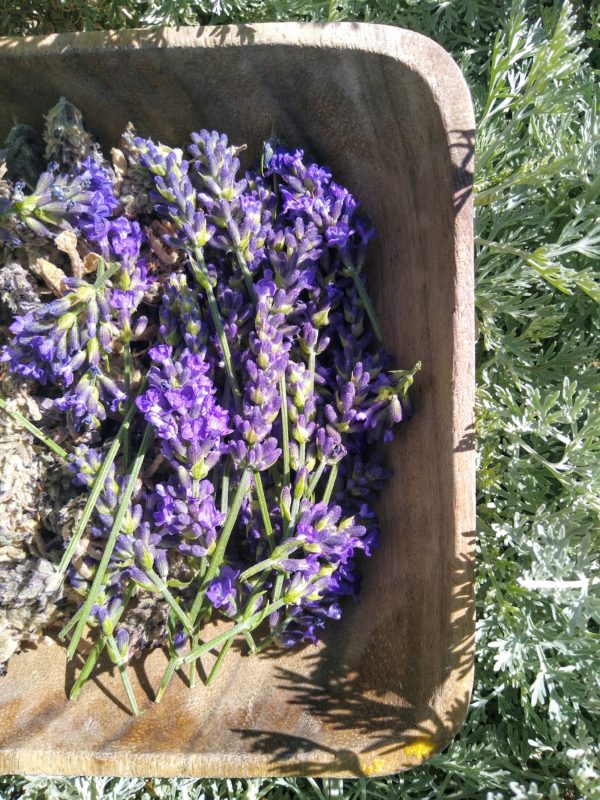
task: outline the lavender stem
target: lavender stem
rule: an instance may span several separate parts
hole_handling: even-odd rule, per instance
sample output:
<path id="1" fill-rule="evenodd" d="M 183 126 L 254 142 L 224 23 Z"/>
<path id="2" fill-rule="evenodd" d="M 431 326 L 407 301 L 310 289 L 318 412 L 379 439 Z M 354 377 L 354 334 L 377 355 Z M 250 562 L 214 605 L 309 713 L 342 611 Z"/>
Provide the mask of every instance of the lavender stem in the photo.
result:
<path id="1" fill-rule="evenodd" d="M 152 427 L 147 425 L 143 438 L 129 475 L 127 485 L 121 497 L 115 518 L 100 563 L 97 568 L 95 577 L 83 607 L 82 613 L 74 633 L 67 652 L 67 657 L 69 661 L 73 656 L 82 635 L 92 608 L 100 591 L 112 553 L 122 526 L 123 520 L 133 494 L 136 482 L 146 454 L 154 435 Z"/>
<path id="2" fill-rule="evenodd" d="M 25 417 L 15 410 L 10 410 L 6 401 L 0 397 L 0 408 L 19 425 L 27 430 L 35 437 L 46 445 L 51 451 L 64 460 L 68 460 L 68 453 Z"/>

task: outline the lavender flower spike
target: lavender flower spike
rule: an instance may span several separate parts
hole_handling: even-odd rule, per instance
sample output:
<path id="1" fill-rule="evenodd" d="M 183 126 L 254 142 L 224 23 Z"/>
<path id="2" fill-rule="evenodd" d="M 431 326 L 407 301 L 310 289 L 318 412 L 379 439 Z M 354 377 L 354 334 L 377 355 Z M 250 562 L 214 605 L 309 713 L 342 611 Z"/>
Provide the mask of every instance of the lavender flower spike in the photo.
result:
<path id="1" fill-rule="evenodd" d="M 149 423 L 153 425 L 164 455 L 176 471 L 183 464 L 195 481 L 202 480 L 225 452 L 225 438 L 230 432 L 228 425 L 228 412 L 216 402 L 214 384 L 208 375 L 209 365 L 200 354 L 184 350 L 178 360 L 174 362 L 172 348 L 168 345 L 159 345 L 148 351 L 153 363 L 149 373 L 147 391 L 136 399 L 136 404 Z"/>

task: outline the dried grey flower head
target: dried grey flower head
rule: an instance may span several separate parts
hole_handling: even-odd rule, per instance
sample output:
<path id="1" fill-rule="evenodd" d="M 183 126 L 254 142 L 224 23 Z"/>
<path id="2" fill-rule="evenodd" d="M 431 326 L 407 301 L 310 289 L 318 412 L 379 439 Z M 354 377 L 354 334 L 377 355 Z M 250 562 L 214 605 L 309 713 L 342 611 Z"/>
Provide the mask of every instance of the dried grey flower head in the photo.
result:
<path id="1" fill-rule="evenodd" d="M 128 655 L 131 660 L 140 657 L 143 653 L 164 645 L 168 609 L 161 595 L 145 595 L 139 599 L 135 605 L 128 609 L 121 623 L 129 635 L 129 648 Z"/>
<path id="2" fill-rule="evenodd" d="M 44 136 L 46 143 L 46 157 L 48 161 L 55 161 L 61 169 L 70 172 L 80 169 L 85 158 L 91 157 L 99 164 L 104 161 L 98 144 L 94 142 L 91 136 L 85 129 L 81 112 L 65 98 L 61 97 L 54 107 L 46 114 L 46 124 Z"/>
<path id="3" fill-rule="evenodd" d="M 39 289 L 33 276 L 17 261 L 11 259 L 0 270 L 0 324 L 9 324 L 15 315 L 26 314 L 40 304 Z"/>
<path id="4" fill-rule="evenodd" d="M 3 560 L 3 548 L 15 548 L 23 547 L 30 543 L 39 525 L 39 503 L 45 471 L 45 465 L 34 448 L 31 435 L 18 426 L 6 413 L 0 413 L 0 560 Z M 8 407 L 19 411 L 30 419 L 39 420 L 41 416 L 38 404 L 30 395 L 26 385 L 14 382 L 8 378 L 0 380 L 0 392 L 4 398 L 8 398 Z"/>
<path id="5" fill-rule="evenodd" d="M 140 152 L 135 143 L 137 133 L 131 121 L 122 136 L 119 147 L 112 150 L 113 164 L 117 178 L 115 185 L 116 192 L 124 206 L 125 213 L 132 217 L 151 212 L 154 205 L 150 198 L 155 187 L 153 177 L 147 168 L 143 167 L 140 162 Z"/>
<path id="6" fill-rule="evenodd" d="M 86 527 L 78 543 L 74 553 L 72 564 L 81 578 L 88 580 L 93 579 L 95 567 L 102 555 L 102 549 L 98 542 L 91 537 L 91 524 Z M 58 507 L 56 516 L 57 524 L 57 531 L 65 545 L 70 541 L 82 515 L 87 499 L 86 494 L 79 494 L 64 502 Z M 90 565 L 87 560 L 89 556 L 96 562 Z"/>
<path id="7" fill-rule="evenodd" d="M 40 640 L 43 628 L 56 623 L 62 618 L 63 612 L 59 603 L 61 599 L 61 590 L 55 565 L 45 559 L 25 557 L 19 560 L 0 561 L 0 669 L 24 643 L 33 643 Z"/>
<path id="8" fill-rule="evenodd" d="M 39 133 L 30 126 L 22 124 L 15 124 L 9 133 L 5 142 L 6 150 L 5 157 L 8 177 L 14 180 L 25 180 L 32 190 L 36 185 L 39 177 L 45 167 L 43 155 L 44 145 L 43 140 Z"/>
<path id="9" fill-rule="evenodd" d="M 54 534 L 62 552 L 64 543 L 70 539 L 75 529 L 82 512 L 86 499 L 85 495 L 77 493 L 73 486 L 71 477 L 64 465 L 53 459 L 52 463 L 47 465 L 44 487 L 44 498 L 41 511 L 42 523 L 45 529 Z M 50 558 L 48 551 L 39 553 Z"/>
<path id="10" fill-rule="evenodd" d="M 30 434 L 14 422 L 11 417 L 0 411 L 0 669 L 23 643 L 39 641 L 44 628 L 57 623 L 68 604 L 62 597 L 61 582 L 55 569 L 62 552 L 62 539 L 55 535 L 55 547 L 52 542 L 53 531 L 44 524 L 56 517 L 70 488 L 62 465 L 58 465 L 53 455 L 37 448 Z M 0 380 L 0 394 L 6 399 L 10 408 L 43 425 L 44 409 L 30 393 L 29 384 L 4 377 Z"/>

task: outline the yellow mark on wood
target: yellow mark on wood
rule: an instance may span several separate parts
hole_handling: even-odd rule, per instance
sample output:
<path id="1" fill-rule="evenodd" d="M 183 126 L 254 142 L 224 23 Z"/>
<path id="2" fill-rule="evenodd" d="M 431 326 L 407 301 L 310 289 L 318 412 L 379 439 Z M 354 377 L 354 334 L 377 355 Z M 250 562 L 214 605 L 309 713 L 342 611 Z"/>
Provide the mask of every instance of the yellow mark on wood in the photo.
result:
<path id="1" fill-rule="evenodd" d="M 366 763 L 361 763 L 361 770 L 365 777 L 370 777 L 381 774 L 385 768 L 385 759 L 380 758 L 376 758 Z"/>
<path id="2" fill-rule="evenodd" d="M 400 766 L 396 754 L 402 754 L 404 763 L 408 762 L 413 765 L 420 763 L 430 757 L 436 750 L 434 742 L 428 739 L 422 738 L 413 741 L 406 745 L 388 750 L 384 757 L 377 757 L 367 761 L 360 760 L 360 769 L 362 774 L 366 777 L 370 777 L 388 774 L 397 770 Z"/>
<path id="3" fill-rule="evenodd" d="M 413 758 L 420 762 L 428 758 L 435 751 L 435 746 L 433 742 L 427 739 L 417 739 L 404 747 L 403 750 L 407 758 Z"/>

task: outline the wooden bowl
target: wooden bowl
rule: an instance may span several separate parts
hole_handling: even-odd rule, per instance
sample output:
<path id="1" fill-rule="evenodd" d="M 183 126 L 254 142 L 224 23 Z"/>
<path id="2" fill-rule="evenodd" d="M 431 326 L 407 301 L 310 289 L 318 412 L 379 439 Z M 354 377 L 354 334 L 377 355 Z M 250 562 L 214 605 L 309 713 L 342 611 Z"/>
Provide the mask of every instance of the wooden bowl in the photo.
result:
<path id="1" fill-rule="evenodd" d="M 75 673 L 60 646 L 48 644 L 14 658 L 0 684 L 0 772 L 174 776 L 379 775 L 409 767 L 447 746 L 466 714 L 472 684 L 474 617 L 471 546 L 474 534 L 474 322 L 471 189 L 474 125 L 470 96 L 460 71 L 445 51 L 421 35 L 386 26 L 351 24 L 289 24 L 89 33 L 0 40 L 0 136 L 4 138 L 14 120 L 42 127 L 42 116 L 63 94 L 81 108 L 89 130 L 98 135 L 108 152 L 130 119 L 141 134 L 155 136 L 170 144 L 184 144 L 190 131 L 204 126 L 226 132 L 233 143 L 246 143 L 253 158 L 273 129 L 288 143 L 306 148 L 360 199 L 378 231 L 370 256 L 368 285 L 384 327 L 386 344 L 402 368 L 423 361 L 413 394 L 416 413 L 385 453 L 395 473 L 380 501 L 381 547 L 365 564 L 363 596 L 329 630 L 323 647 L 252 657 L 233 651 L 215 684 L 190 690 L 178 677 L 159 706 L 151 701 L 166 662 L 158 650 L 136 666 L 135 689 L 145 713 L 135 720 L 126 710 L 118 677 L 106 666 L 72 703 L 65 696 Z"/>

